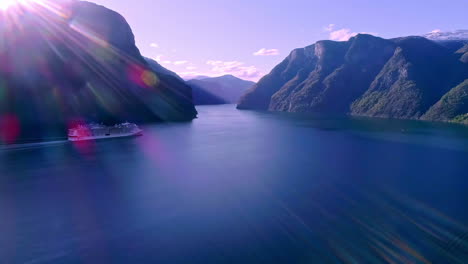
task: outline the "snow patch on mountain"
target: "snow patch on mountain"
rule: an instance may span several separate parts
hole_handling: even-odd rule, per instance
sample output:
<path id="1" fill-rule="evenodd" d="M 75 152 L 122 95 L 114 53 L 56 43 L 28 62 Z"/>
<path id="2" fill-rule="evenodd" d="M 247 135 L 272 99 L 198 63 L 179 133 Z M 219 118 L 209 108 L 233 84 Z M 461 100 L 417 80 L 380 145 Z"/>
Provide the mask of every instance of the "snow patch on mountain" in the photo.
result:
<path id="1" fill-rule="evenodd" d="M 433 30 L 433 31 L 424 35 L 424 37 L 433 40 L 439 41 L 458 40 L 468 40 L 468 30 L 445 31 L 438 30 Z"/>

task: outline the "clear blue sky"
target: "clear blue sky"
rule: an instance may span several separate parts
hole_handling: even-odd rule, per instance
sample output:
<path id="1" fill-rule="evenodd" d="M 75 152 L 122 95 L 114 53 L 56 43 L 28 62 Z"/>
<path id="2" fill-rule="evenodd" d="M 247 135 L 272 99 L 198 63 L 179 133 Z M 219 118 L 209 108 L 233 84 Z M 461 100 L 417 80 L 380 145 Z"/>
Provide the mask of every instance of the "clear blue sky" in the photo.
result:
<path id="1" fill-rule="evenodd" d="M 438 29 L 445 31 L 468 28 L 468 0 L 296 0 L 196 0 L 92 0 L 122 14 L 130 24 L 136 37 L 138 47 L 145 56 L 157 59 L 166 67 L 183 75 L 197 74 L 210 75 L 218 75 L 229 73 L 245 78 L 256 80 L 262 75 L 266 74 L 294 48 L 303 47 L 322 39 L 344 39 L 357 32 L 369 32 L 386 38 L 409 35 L 419 35 Z M 255 51 L 265 56 L 254 56 Z"/>

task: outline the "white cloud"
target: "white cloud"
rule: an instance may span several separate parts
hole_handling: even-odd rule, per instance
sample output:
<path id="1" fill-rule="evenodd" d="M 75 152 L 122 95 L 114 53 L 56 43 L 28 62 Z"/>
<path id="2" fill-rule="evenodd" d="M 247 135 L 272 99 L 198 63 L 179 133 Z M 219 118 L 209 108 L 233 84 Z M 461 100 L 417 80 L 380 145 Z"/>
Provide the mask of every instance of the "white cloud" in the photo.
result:
<path id="1" fill-rule="evenodd" d="M 159 62 L 163 60 L 162 59 L 164 55 L 157 55 L 154 59 Z"/>
<path id="2" fill-rule="evenodd" d="M 344 28 L 342 29 L 341 29 L 333 31 L 330 32 L 329 37 L 330 40 L 341 41 L 348 41 L 350 38 L 355 36 L 359 34 L 360 33 L 352 32 L 350 29 Z"/>
<path id="3" fill-rule="evenodd" d="M 158 62 L 165 64 L 183 65 L 187 64 L 189 62 L 186 60 L 181 60 L 173 61 L 167 56 L 160 54 L 155 57 L 152 58 Z"/>
<path id="4" fill-rule="evenodd" d="M 277 49 L 269 49 L 263 48 L 258 51 L 252 54 L 255 56 L 274 56 L 279 55 L 279 50 Z"/>
<path id="5" fill-rule="evenodd" d="M 234 75 L 240 78 L 245 79 L 257 81 L 261 77 L 262 73 L 254 66 L 245 66 L 244 62 L 234 61 L 220 61 L 210 60 L 205 63 L 213 67 L 211 70 L 215 75 L 225 75 L 229 74 Z"/>
<path id="6" fill-rule="evenodd" d="M 176 73 L 184 79 L 187 80 L 189 80 L 199 76 L 216 77 L 220 75 L 214 75 L 211 73 L 202 72 L 192 71 L 187 71 L 185 72 L 178 72 Z"/>
<path id="7" fill-rule="evenodd" d="M 335 27 L 335 24 L 329 24 L 328 26 L 324 27 L 324 31 L 329 32 L 333 31 Z"/>
<path id="8" fill-rule="evenodd" d="M 367 34 L 377 36 L 379 35 L 377 33 L 367 32 L 353 32 L 351 29 L 347 28 L 343 28 L 341 29 L 335 30 L 330 32 L 330 35 L 327 37 L 331 40 L 340 41 L 347 41 L 351 38 L 354 37 L 359 34 Z"/>
<path id="9" fill-rule="evenodd" d="M 347 41 L 351 38 L 359 34 L 366 34 L 377 35 L 376 33 L 362 32 L 355 32 L 348 28 L 344 28 L 338 29 L 337 28 L 335 24 L 330 24 L 322 29 L 326 32 L 329 32 L 329 38 L 330 40 L 339 41 Z"/>
<path id="10" fill-rule="evenodd" d="M 151 43 L 150 46 L 150 47 L 155 48 L 159 48 L 159 44 L 155 43 Z"/>
<path id="11" fill-rule="evenodd" d="M 188 61 L 184 60 L 180 60 L 182 61 L 175 61 L 174 64 L 177 65 L 183 65 L 188 63 Z"/>
<path id="12" fill-rule="evenodd" d="M 238 61 L 209 60 L 205 62 L 208 68 L 204 67 L 197 67 L 192 63 L 188 63 L 185 67 L 185 71 L 176 71 L 179 75 L 185 79 L 193 79 L 194 77 L 201 76 L 216 77 L 226 75 L 233 75 L 245 80 L 258 81 L 263 75 L 261 71 L 254 66 L 249 65 L 245 65 L 245 63 Z M 171 64 L 175 64 L 174 60 Z"/>
<path id="13" fill-rule="evenodd" d="M 440 29 L 435 29 L 431 31 L 430 34 L 437 34 L 442 33 L 442 30 Z"/>

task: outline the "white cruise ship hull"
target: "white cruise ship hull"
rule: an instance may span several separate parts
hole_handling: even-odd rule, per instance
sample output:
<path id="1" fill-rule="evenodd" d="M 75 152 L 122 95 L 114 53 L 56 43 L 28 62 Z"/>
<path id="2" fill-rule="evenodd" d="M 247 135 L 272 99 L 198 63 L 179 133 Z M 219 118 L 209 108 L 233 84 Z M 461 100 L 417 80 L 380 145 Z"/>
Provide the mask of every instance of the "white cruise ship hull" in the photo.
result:
<path id="1" fill-rule="evenodd" d="M 119 138 L 128 137 L 132 137 L 141 136 L 143 133 L 142 129 L 137 131 L 129 133 L 122 133 L 112 134 L 101 136 L 96 136 L 78 137 L 70 136 L 69 135 L 68 140 L 73 142 L 80 141 L 100 140 L 105 139 Z"/>

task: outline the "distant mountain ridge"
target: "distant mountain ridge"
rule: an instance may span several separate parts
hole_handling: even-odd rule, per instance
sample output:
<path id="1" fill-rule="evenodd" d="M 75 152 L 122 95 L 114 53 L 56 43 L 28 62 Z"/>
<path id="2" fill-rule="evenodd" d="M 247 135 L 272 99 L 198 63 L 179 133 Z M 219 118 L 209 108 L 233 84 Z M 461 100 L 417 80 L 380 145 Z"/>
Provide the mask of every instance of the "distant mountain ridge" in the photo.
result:
<path id="1" fill-rule="evenodd" d="M 221 98 L 211 93 L 207 90 L 201 87 L 194 84 L 189 83 L 178 75 L 178 74 L 174 72 L 169 70 L 161 65 L 156 61 L 150 58 L 145 58 L 152 70 L 159 75 L 163 75 L 170 76 L 185 84 L 186 86 L 190 87 L 191 93 L 192 102 L 196 105 L 208 105 L 227 104 L 228 102 Z M 210 77 L 199 76 L 201 79 L 210 78 Z"/>
<path id="2" fill-rule="evenodd" d="M 459 40 L 444 40 L 444 44 L 421 37 L 406 37 L 394 39 L 384 39 L 364 34 L 360 34 L 346 42 L 320 41 L 310 46 L 292 51 L 290 55 L 241 98 L 238 109 L 254 109 L 293 112 L 315 112 L 376 117 L 451 121 L 464 114 L 466 110 L 462 105 L 468 103 L 461 95 L 465 90 L 466 85 L 462 85 L 468 77 L 468 66 L 466 62 L 466 52 L 468 46 L 460 45 Z M 450 99 L 442 99 L 446 94 Z M 453 97 L 457 97 L 461 100 L 454 100 Z"/>
<path id="3" fill-rule="evenodd" d="M 237 103 L 242 95 L 250 88 L 256 84 L 250 81 L 243 80 L 232 75 L 225 75 L 218 77 L 213 77 L 190 80 L 186 82 L 192 87 L 194 104 L 198 105 L 217 104 L 228 104 Z"/>
<path id="4" fill-rule="evenodd" d="M 187 81 L 194 80 L 200 80 L 209 78 L 213 78 L 209 76 L 200 75 L 198 76 L 191 77 L 185 78 L 183 79 Z"/>

